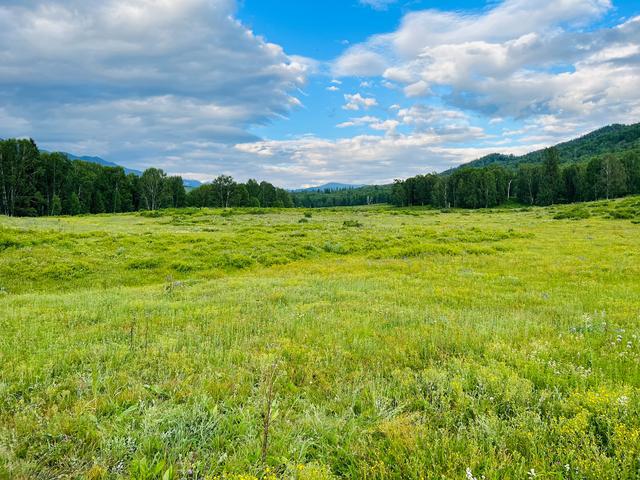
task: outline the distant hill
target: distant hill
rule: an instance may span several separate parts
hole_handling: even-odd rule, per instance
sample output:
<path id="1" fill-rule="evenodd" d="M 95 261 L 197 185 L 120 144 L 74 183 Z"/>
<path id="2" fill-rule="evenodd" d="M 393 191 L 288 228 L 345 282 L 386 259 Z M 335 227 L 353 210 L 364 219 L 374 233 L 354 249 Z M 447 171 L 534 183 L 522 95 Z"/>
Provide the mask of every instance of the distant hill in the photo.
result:
<path id="1" fill-rule="evenodd" d="M 301 189 L 292 190 L 292 192 L 300 193 L 301 192 L 318 192 L 348 190 L 360 188 L 366 186 L 361 184 L 347 184 L 331 182 L 323 185 Z"/>
<path id="2" fill-rule="evenodd" d="M 120 167 L 124 169 L 125 173 L 130 174 L 134 174 L 138 176 L 142 176 L 142 172 L 138 170 L 128 168 L 106 160 L 100 157 L 94 156 L 79 156 L 66 152 L 60 152 L 65 155 L 71 160 L 76 160 L 99 164 L 100 165 L 108 167 Z M 196 188 L 202 184 L 200 181 L 187 179 L 183 179 L 183 182 L 186 188 Z"/>
<path id="3" fill-rule="evenodd" d="M 640 123 L 629 125 L 615 124 L 601 128 L 576 139 L 556 145 L 562 162 L 577 162 L 601 154 L 617 152 L 640 147 Z M 525 163 L 537 163 L 542 161 L 544 150 L 539 150 L 520 156 L 508 155 L 494 153 L 442 173 L 445 174 L 450 173 L 458 168 L 467 167 L 482 167 L 495 164 L 510 167 Z"/>
<path id="4" fill-rule="evenodd" d="M 126 171 L 124 172 L 128 174 L 132 173 L 139 176 L 142 175 L 142 172 L 138 170 L 128 168 L 106 160 L 96 156 L 79 156 L 66 152 L 60 152 L 65 155 L 71 160 L 78 160 L 97 164 L 108 167 L 121 167 Z"/>

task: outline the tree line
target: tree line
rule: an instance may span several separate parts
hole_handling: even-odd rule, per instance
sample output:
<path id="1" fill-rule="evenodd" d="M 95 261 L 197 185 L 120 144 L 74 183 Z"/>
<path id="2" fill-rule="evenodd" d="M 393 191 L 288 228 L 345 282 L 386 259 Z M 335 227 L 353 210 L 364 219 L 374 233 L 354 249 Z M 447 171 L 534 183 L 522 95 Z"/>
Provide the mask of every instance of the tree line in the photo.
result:
<path id="1" fill-rule="evenodd" d="M 466 167 L 458 169 L 447 175 L 430 174 L 413 177 L 403 181 L 397 180 L 393 185 L 390 202 L 397 206 L 407 206 L 428 205 L 440 208 L 483 208 L 494 207 L 513 200 L 526 205 L 546 205 L 614 198 L 626 195 L 640 193 L 640 148 L 612 154 L 600 155 L 583 162 L 561 165 L 558 150 L 554 147 L 544 150 L 542 163 L 520 164 L 515 168 L 493 165 L 480 168 Z"/>
<path id="2" fill-rule="evenodd" d="M 431 206 L 441 208 L 489 208 L 514 200 L 526 205 L 545 205 L 614 198 L 640 192 L 640 148 L 596 156 L 578 163 L 561 164 L 558 150 L 552 147 L 544 151 L 542 163 L 520 164 L 515 167 L 496 165 L 460 168 L 447 175 L 433 173 L 414 177 L 386 186 L 373 186 L 329 192 L 300 192 L 292 194 L 267 182 L 248 181 L 244 183 L 236 183 L 232 177 L 221 175 L 212 182 L 186 192 L 181 176 L 169 176 L 160 169 L 150 167 L 140 175 L 125 172 L 122 168 L 69 159 L 65 154 L 40 152 L 33 140 L 0 140 L 0 214 L 12 216 L 32 216 L 116 213 L 166 208 L 199 207 L 327 207 L 391 203 L 397 206 Z"/>
<path id="3" fill-rule="evenodd" d="M 65 154 L 41 152 L 33 140 L 10 139 L 0 141 L 0 214 L 11 216 L 36 216 L 117 213 L 168 208 L 180 208 L 188 206 L 206 207 L 261 206 L 292 207 L 293 203 L 289 193 L 266 182 L 258 184 L 254 179 L 244 184 L 237 184 L 231 177 L 220 176 L 213 183 L 204 185 L 186 193 L 182 177 L 169 176 L 159 168 L 149 168 L 140 175 L 132 173 L 127 174 L 122 167 L 113 167 L 77 160 L 70 160 Z"/>
<path id="4" fill-rule="evenodd" d="M 147 170 L 140 176 L 125 173 L 123 167 L 112 167 L 70 159 L 62 153 L 40 152 L 33 140 L 8 139 L 0 142 L 0 213 L 11 216 L 74 215 L 92 213 L 117 213 L 148 209 L 185 206 L 186 198 L 182 177 L 169 177 L 161 170 L 152 168 Z"/>
<path id="5" fill-rule="evenodd" d="M 387 203 L 391 203 L 391 187 L 387 185 L 369 186 L 336 190 L 294 192 L 292 195 L 295 207 L 315 208 L 348 206 L 355 206 Z"/>
<path id="6" fill-rule="evenodd" d="M 259 183 L 252 178 L 245 183 L 236 183 L 231 176 L 222 175 L 209 184 L 205 184 L 189 192 L 187 202 L 190 206 L 223 208 L 234 207 L 269 207 L 290 208 L 294 206 L 291 195 L 288 191 L 276 187 L 270 183 L 263 181 Z"/>

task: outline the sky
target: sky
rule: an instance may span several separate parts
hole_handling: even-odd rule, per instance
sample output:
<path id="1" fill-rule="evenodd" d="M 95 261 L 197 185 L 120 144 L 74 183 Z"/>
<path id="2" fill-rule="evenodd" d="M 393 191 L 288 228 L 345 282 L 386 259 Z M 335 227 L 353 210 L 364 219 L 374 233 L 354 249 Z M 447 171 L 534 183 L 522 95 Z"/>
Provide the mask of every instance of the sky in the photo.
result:
<path id="1" fill-rule="evenodd" d="M 223 173 L 242 181 L 255 177 L 289 189 L 332 182 L 382 184 L 418 174 L 441 171 L 493 152 L 520 154 L 564 141 L 612 123 L 640 123 L 640 3 L 636 0 L 323 0 L 0 0 L 0 137 L 32 137 L 42 149 L 98 156 L 131 168 L 143 169 L 154 166 L 186 178 L 208 181 Z"/>

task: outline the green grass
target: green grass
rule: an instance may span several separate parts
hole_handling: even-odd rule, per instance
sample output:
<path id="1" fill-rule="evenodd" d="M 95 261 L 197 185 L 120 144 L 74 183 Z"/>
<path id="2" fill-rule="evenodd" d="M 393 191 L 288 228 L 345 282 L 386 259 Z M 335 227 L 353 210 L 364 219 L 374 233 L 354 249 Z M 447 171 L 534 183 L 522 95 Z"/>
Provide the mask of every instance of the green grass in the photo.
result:
<path id="1" fill-rule="evenodd" d="M 317 210 L 201 210 L 167 211 L 157 215 L 126 215 L 0 220 L 0 478 L 132 478 L 327 479 L 530 478 L 568 479 L 639 478 L 640 467 L 640 197 L 573 206 L 475 211 L 374 208 Z M 269 374 L 276 369 L 266 465 L 261 459 Z"/>

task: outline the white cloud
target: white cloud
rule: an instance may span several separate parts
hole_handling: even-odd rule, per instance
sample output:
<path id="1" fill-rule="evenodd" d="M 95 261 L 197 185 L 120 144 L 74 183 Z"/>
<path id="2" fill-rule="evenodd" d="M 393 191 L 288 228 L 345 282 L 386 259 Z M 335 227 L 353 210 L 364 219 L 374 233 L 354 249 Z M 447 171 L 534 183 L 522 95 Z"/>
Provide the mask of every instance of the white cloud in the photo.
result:
<path id="1" fill-rule="evenodd" d="M 362 116 L 364 117 L 351 118 L 349 121 L 338 124 L 336 128 L 344 128 L 364 126 L 376 131 L 382 131 L 388 135 L 395 134 L 396 128 L 401 125 L 400 121 L 393 119 L 381 120 L 380 118 L 372 116 Z"/>
<path id="2" fill-rule="evenodd" d="M 366 46 L 355 46 L 350 48 L 333 64 L 332 69 L 333 73 L 338 76 L 373 76 L 382 74 L 386 68 L 387 62 L 384 55 Z"/>
<path id="3" fill-rule="evenodd" d="M 397 0 L 360 0 L 360 3 L 363 5 L 369 6 L 377 10 L 384 10 L 388 8 L 388 6 L 392 4 L 397 2 Z"/>
<path id="4" fill-rule="evenodd" d="M 417 97 L 426 96 L 432 93 L 428 83 L 423 80 L 419 80 L 419 81 L 412 83 L 404 88 L 404 92 L 406 96 L 410 98 L 413 97 Z"/>
<path id="5" fill-rule="evenodd" d="M 359 93 L 354 94 L 345 94 L 344 97 L 347 103 L 343 107 L 343 109 L 357 111 L 361 109 L 367 110 L 372 107 L 377 106 L 378 104 L 376 99 L 372 97 L 364 97 Z"/>
<path id="6" fill-rule="evenodd" d="M 343 122 L 337 125 L 337 128 L 345 128 L 357 126 L 368 125 L 372 123 L 378 123 L 382 121 L 378 117 L 370 116 L 362 116 L 364 117 L 351 118 L 348 122 Z"/>

